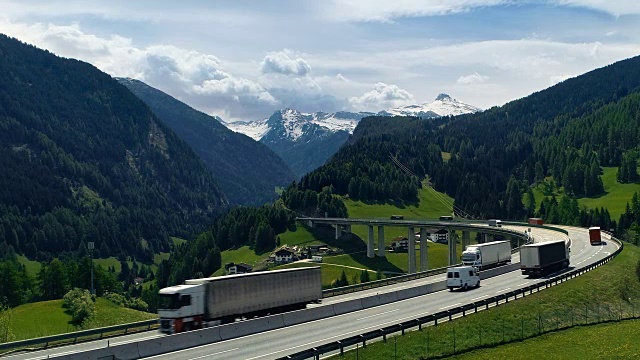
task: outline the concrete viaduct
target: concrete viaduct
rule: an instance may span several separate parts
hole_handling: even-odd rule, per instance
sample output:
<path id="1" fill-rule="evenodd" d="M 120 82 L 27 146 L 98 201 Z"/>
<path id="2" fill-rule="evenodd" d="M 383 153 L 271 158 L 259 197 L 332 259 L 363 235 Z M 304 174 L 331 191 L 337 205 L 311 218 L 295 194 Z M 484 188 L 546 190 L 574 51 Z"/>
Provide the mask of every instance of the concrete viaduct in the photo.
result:
<path id="1" fill-rule="evenodd" d="M 374 231 L 377 226 L 378 240 L 378 257 L 385 257 L 384 232 L 384 226 L 399 227 L 406 227 L 409 244 L 408 251 L 408 274 L 417 273 L 415 229 L 419 229 L 420 239 L 420 249 L 427 249 L 427 228 L 445 229 L 449 232 L 448 251 L 448 260 L 449 266 L 458 263 L 457 255 L 457 240 L 455 236 L 455 230 L 462 231 L 462 246 L 463 250 L 470 242 L 470 231 L 474 231 L 492 235 L 498 234 L 516 237 L 525 241 L 529 240 L 529 233 L 501 227 L 489 227 L 486 222 L 462 222 L 455 220 L 406 220 L 327 218 L 300 217 L 296 219 L 312 227 L 317 224 L 323 224 L 335 226 L 335 239 L 339 239 L 343 232 L 351 233 L 351 225 L 362 225 L 368 227 L 367 250 L 367 256 L 371 258 L 375 257 L 375 244 Z M 425 272 L 428 268 L 428 251 L 420 251 L 420 270 Z"/>

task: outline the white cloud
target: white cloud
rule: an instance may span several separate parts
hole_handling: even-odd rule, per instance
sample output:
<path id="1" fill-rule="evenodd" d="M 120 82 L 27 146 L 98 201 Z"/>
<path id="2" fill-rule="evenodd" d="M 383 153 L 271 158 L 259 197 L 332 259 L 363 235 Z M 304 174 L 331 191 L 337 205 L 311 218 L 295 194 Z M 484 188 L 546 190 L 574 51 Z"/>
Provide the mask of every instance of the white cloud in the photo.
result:
<path id="1" fill-rule="evenodd" d="M 350 82 L 350 80 L 342 74 L 340 73 L 339 72 L 336 76 L 336 79 L 346 83 Z"/>
<path id="2" fill-rule="evenodd" d="M 369 91 L 358 97 L 353 97 L 349 98 L 349 102 L 354 110 L 359 111 L 379 111 L 379 110 L 391 108 L 415 102 L 414 96 L 407 91 L 400 88 L 396 85 L 379 82 L 380 83 L 375 84 L 373 90 Z"/>
<path id="3" fill-rule="evenodd" d="M 614 16 L 629 15 L 636 15 L 640 14 L 640 2 L 633 0 L 555 0 L 554 2 L 559 5 L 566 6 L 581 7 L 606 12 Z"/>
<path id="4" fill-rule="evenodd" d="M 475 72 L 472 74 L 464 76 L 460 76 L 457 81 L 457 83 L 462 85 L 475 84 L 483 83 L 489 80 L 489 77 L 484 75 L 480 75 L 479 73 Z"/>
<path id="5" fill-rule="evenodd" d="M 269 54 L 265 56 L 260 65 L 260 70 L 263 74 L 267 74 L 271 73 L 294 76 L 307 76 L 311 71 L 311 66 L 300 56 L 293 51 L 285 49 L 282 51 L 269 53 Z"/>
<path id="6" fill-rule="evenodd" d="M 10 35 L 15 36 L 22 40 L 47 49 L 61 56 L 76 58 L 91 63 L 100 69 L 114 76 L 130 77 L 139 79 L 203 111 L 229 119 L 243 119 L 260 117 L 278 105 L 278 101 L 260 84 L 252 80 L 235 76 L 225 69 L 222 61 L 215 56 L 184 49 L 169 45 L 156 45 L 143 48 L 136 47 L 130 39 L 114 35 L 109 38 L 104 38 L 83 32 L 78 25 L 61 26 L 41 23 L 31 25 L 17 24 L 0 20 L 0 29 Z"/>
<path id="7" fill-rule="evenodd" d="M 397 18 L 408 17 L 439 16 L 463 12 L 480 7 L 487 7 L 514 2 L 511 0 L 397 0 L 393 1 L 383 0 L 335 0 L 327 7 L 329 12 L 325 15 L 334 20 L 343 21 L 365 21 L 388 22 Z"/>

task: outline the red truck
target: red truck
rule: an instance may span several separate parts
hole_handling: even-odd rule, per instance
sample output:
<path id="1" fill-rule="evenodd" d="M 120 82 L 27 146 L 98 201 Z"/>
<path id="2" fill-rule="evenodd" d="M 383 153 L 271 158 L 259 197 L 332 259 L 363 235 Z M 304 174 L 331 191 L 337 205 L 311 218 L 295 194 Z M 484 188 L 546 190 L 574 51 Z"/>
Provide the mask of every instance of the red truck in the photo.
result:
<path id="1" fill-rule="evenodd" d="M 542 218 L 529 218 L 528 223 L 532 225 L 543 225 L 544 223 Z"/>
<path id="2" fill-rule="evenodd" d="M 600 227 L 591 227 L 589 228 L 589 232 L 590 244 L 593 245 L 598 245 L 602 243 Z"/>

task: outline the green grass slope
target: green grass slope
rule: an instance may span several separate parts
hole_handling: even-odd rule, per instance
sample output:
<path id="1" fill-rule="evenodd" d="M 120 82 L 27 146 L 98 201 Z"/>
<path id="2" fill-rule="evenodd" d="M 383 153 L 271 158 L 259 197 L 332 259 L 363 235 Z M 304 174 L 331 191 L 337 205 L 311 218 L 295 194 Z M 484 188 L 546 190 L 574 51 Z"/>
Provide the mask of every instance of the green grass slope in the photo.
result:
<path id="1" fill-rule="evenodd" d="M 640 336 L 640 320 L 630 320 L 618 323 L 610 323 L 574 328 L 555 333 L 546 334 L 536 338 L 528 339 L 524 341 L 489 349 L 476 350 L 462 355 L 449 357 L 450 359 L 471 360 L 489 359 L 494 360 L 506 359 L 539 360 L 542 354 L 554 354 L 548 358 L 557 359 L 638 359 L 640 352 L 640 344 L 637 340 Z"/>
<path id="2" fill-rule="evenodd" d="M 70 323 L 72 317 L 66 313 L 62 306 L 62 300 L 52 300 L 21 305 L 11 310 L 8 332 L 10 341 L 28 339 L 70 332 L 80 330 Z M 157 318 L 157 314 L 147 313 L 122 307 L 102 298 L 97 298 L 95 305 L 96 313 L 83 328 L 89 329 Z"/>
<path id="3" fill-rule="evenodd" d="M 612 218 L 617 221 L 624 212 L 626 204 L 630 202 L 634 192 L 640 192 L 640 184 L 624 184 L 618 183 L 616 179 L 617 169 L 616 167 L 603 167 L 603 175 L 601 176 L 606 194 L 596 198 L 582 198 L 578 200 L 579 204 L 591 208 L 597 208 L 604 207 L 608 209 Z"/>
<path id="4" fill-rule="evenodd" d="M 374 343 L 359 351 L 358 358 L 394 358 L 395 349 L 397 349 L 397 359 L 411 359 L 440 357 L 452 354 L 455 340 L 456 351 L 470 350 L 481 344 L 485 346 L 493 346 L 505 341 L 520 341 L 522 334 L 529 336 L 537 333 L 540 318 L 542 328 L 548 330 L 568 326 L 573 322 L 583 324 L 586 318 L 590 323 L 600 319 L 617 318 L 620 308 L 627 316 L 640 313 L 640 281 L 635 271 L 640 259 L 640 248 L 625 243 L 625 250 L 609 263 L 577 278 L 540 292 L 495 308 L 420 331 L 413 331 L 397 338 L 397 348 L 392 341 Z M 609 338 L 602 335 L 597 342 L 591 337 L 584 343 L 585 349 L 580 353 L 611 354 L 615 357 L 627 354 L 620 348 L 622 340 L 613 342 L 600 340 Z M 501 352 L 495 352 L 496 358 L 522 358 L 523 354 L 521 344 L 531 341 L 542 341 L 544 337 L 539 340 L 527 340 L 522 343 L 514 343 L 497 347 L 495 351 L 506 349 L 505 355 Z M 566 344 L 565 338 L 556 336 L 563 331 L 547 336 L 549 349 L 560 347 Z M 345 359 L 356 359 L 356 353 L 346 354 Z M 550 353 L 536 351 L 537 356 Z M 572 358 L 592 358 L 575 356 Z M 573 354 L 569 350 L 566 354 Z"/>
<path id="5" fill-rule="evenodd" d="M 342 250 L 342 254 L 331 256 L 325 256 L 321 265 L 324 285 L 328 286 L 344 270 L 351 284 L 355 278 L 359 282 L 359 275 L 362 270 L 369 270 L 373 272 L 371 279 L 375 278 L 375 272 L 379 270 L 386 276 L 407 272 L 408 266 L 408 254 L 386 252 L 385 258 L 375 258 L 371 259 L 366 256 L 366 241 L 368 234 L 368 229 L 364 226 L 353 226 L 352 231 L 357 237 L 347 236 L 336 241 L 334 228 L 318 226 L 309 229 L 298 222 L 295 231 L 288 231 L 279 235 L 281 245 L 300 246 L 323 243 L 335 248 Z M 419 205 L 387 204 L 374 204 L 344 199 L 350 218 L 384 218 L 388 219 L 390 215 L 404 215 L 406 219 L 416 219 L 437 218 L 442 215 L 448 215 L 452 213 L 452 208 L 445 203 L 454 201 L 444 194 L 426 188 L 419 191 Z M 242 262 L 255 265 L 267 259 L 269 254 L 257 255 L 247 246 L 222 252 L 222 265 L 231 262 L 237 263 Z M 428 242 L 428 248 L 429 268 L 443 267 L 447 265 L 447 245 Z M 385 244 L 390 245 L 394 238 L 400 236 L 407 236 L 406 228 L 385 227 Z M 221 269 L 212 274 L 216 276 L 223 275 L 225 269 Z M 292 264 L 286 266 L 311 266 L 308 264 Z M 458 246 L 458 255 L 462 252 L 461 246 Z M 471 234 L 472 242 L 476 234 Z M 446 198 L 445 202 L 440 201 L 442 197 Z M 377 228 L 375 234 L 377 247 Z M 419 259 L 420 253 L 418 249 L 417 258 Z"/>

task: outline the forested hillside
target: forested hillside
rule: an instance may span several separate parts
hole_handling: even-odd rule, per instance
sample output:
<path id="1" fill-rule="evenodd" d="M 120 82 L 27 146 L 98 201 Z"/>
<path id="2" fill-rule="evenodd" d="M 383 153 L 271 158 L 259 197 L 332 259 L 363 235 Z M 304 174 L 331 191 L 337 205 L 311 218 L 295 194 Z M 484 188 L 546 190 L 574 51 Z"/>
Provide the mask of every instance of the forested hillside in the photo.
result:
<path id="1" fill-rule="evenodd" d="M 139 81 L 120 78 L 119 81 L 146 103 L 157 116 L 191 146 L 214 176 L 232 205 L 260 205 L 277 199 L 276 188 L 288 185 L 294 178 L 292 171 L 282 159 L 266 146 L 244 135 L 229 130 L 216 119 L 206 114 L 196 110 L 168 95 Z"/>
<path id="2" fill-rule="evenodd" d="M 640 56 L 613 64 L 566 81 L 522 99 L 479 113 L 435 120 L 420 120 L 412 118 L 383 119 L 375 117 L 362 119 L 350 143 L 339 151 L 326 165 L 307 175 L 297 184 L 286 191 L 290 194 L 312 190 L 317 192 L 332 184 L 336 193 L 364 200 L 414 202 L 416 190 L 426 178 L 437 189 L 454 197 L 457 212 L 480 218 L 522 219 L 533 212 L 522 203 L 522 196 L 530 185 L 551 176 L 564 186 L 564 193 L 570 197 L 600 195 L 604 190 L 600 179 L 601 165 L 622 166 L 620 181 L 634 181 L 637 175 L 632 170 L 637 159 L 639 98 L 637 94 L 640 84 Z M 448 161 L 443 161 L 441 152 L 450 154 Z"/>
<path id="3" fill-rule="evenodd" d="M 203 230 L 216 212 L 228 204 L 214 179 L 188 145 L 158 120 L 144 103 L 110 76 L 83 62 L 62 58 L 0 34 L 0 173 L 0 241 L 31 258 L 48 259 L 64 252 L 74 252 L 89 242 L 95 242 L 95 256 L 127 255 L 150 261 L 154 252 L 170 250 L 170 235 L 189 237 Z"/>

